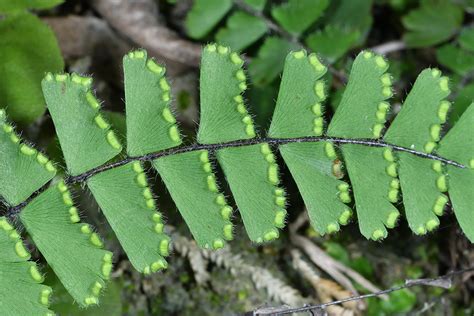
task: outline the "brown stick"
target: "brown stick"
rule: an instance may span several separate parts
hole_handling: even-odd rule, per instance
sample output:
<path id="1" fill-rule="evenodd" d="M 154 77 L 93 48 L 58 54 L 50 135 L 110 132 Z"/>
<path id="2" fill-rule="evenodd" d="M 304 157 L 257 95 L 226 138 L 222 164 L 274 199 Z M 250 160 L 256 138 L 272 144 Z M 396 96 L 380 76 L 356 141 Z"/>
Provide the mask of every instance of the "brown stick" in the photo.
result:
<path id="1" fill-rule="evenodd" d="M 119 33 L 123 35 L 138 45 L 146 49 L 152 54 L 159 58 L 163 58 L 175 64 L 180 64 L 183 66 L 191 66 L 195 67 L 199 65 L 201 53 L 201 46 L 183 39 L 175 32 L 158 22 L 158 8 L 154 0 L 136 0 L 132 1 L 120 0 L 96 0 L 91 2 L 92 7 Z"/>

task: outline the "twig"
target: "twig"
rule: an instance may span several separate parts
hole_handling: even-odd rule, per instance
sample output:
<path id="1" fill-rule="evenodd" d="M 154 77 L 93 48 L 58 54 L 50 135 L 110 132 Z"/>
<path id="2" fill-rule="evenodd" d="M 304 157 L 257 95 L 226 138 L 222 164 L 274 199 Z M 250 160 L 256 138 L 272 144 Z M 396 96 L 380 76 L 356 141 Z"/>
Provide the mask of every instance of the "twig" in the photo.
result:
<path id="1" fill-rule="evenodd" d="M 374 52 L 375 53 L 384 55 L 403 50 L 407 48 L 406 43 L 400 40 L 393 40 L 395 41 L 390 41 L 370 48 L 370 50 Z"/>
<path id="2" fill-rule="evenodd" d="M 132 1 L 122 0 L 95 0 L 90 3 L 105 19 L 116 31 L 124 35 L 129 39 L 139 45 L 149 50 L 151 54 L 162 56 L 170 62 L 174 62 L 174 67 L 179 69 L 179 64 L 195 67 L 199 65 L 201 53 L 201 46 L 183 39 L 176 33 L 158 22 L 158 8 L 154 0 L 136 0 Z"/>
<path id="3" fill-rule="evenodd" d="M 464 274 L 469 272 L 474 271 L 474 266 L 467 268 L 451 272 L 444 275 L 429 279 L 411 280 L 407 280 L 404 285 L 394 287 L 384 290 L 373 293 L 362 295 L 349 297 L 339 300 L 327 303 L 320 304 L 316 305 L 306 306 L 295 308 L 287 308 L 286 310 L 275 312 L 277 313 L 271 313 L 271 315 L 286 315 L 288 314 L 305 312 L 316 309 L 323 309 L 327 307 L 353 301 L 361 300 L 387 294 L 409 288 L 416 286 L 432 286 L 437 283 L 444 279 L 450 279 L 455 276 Z M 265 313 L 258 310 L 254 310 L 252 315 L 270 315 L 269 313 Z"/>
<path id="4" fill-rule="evenodd" d="M 313 263 L 330 275 L 342 286 L 354 294 L 357 294 L 357 291 L 348 277 L 352 278 L 355 281 L 365 288 L 373 292 L 381 291 L 380 289 L 355 271 L 345 266 L 328 255 L 328 254 L 318 247 L 307 238 L 296 233 L 298 226 L 290 225 L 289 229 L 290 231 L 290 239 L 293 244 L 303 250 Z"/>

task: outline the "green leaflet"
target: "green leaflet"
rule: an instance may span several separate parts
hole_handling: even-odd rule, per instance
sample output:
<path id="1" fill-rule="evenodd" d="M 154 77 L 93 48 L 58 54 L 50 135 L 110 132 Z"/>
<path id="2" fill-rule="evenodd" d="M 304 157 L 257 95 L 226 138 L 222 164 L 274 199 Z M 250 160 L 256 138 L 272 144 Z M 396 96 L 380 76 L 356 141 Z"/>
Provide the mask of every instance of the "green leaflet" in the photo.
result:
<path id="1" fill-rule="evenodd" d="M 7 123 L 5 110 L 0 109 L 0 151 L 1 155 L 0 182 L 0 194 L 7 203 L 14 206 L 26 200 L 29 196 L 54 177 L 56 173 L 56 169 L 52 162 L 44 155 L 21 140 L 14 130 L 13 126 Z"/>
<path id="2" fill-rule="evenodd" d="M 391 81 L 391 77 L 386 71 L 388 68 L 388 64 L 382 57 L 367 51 L 359 54 L 355 60 L 352 67 L 348 83 L 336 112 L 331 121 L 328 128 L 328 135 L 347 138 L 379 138 L 383 129 L 386 118 L 386 114 L 390 107 L 384 100 L 392 96 Z"/>
<path id="3" fill-rule="evenodd" d="M 376 240 L 387 237 L 387 231 L 385 227 L 392 228 L 394 227 L 400 214 L 398 210 L 390 203 L 396 203 L 398 200 L 400 183 L 395 175 L 387 172 L 393 163 L 392 155 L 385 153 L 391 149 L 381 148 L 373 148 L 350 144 L 344 144 L 342 148 L 343 153 L 350 179 L 352 184 L 360 230 L 366 238 Z"/>
<path id="4" fill-rule="evenodd" d="M 13 1 L 5 0 L 0 0 L 0 13 L 9 13 L 21 11 L 28 9 L 44 9 L 51 8 L 62 3 L 65 0 L 17 0 Z"/>
<path id="5" fill-rule="evenodd" d="M 448 165 L 447 168 L 447 173 L 449 177 L 449 193 L 457 219 L 464 232 L 470 241 L 474 243 L 474 232 L 471 227 L 474 227 L 474 216 L 472 216 L 472 202 L 474 198 L 474 108 L 474 104 L 471 104 L 461 117 L 456 124 L 446 135 L 440 143 L 438 154 L 466 165 L 466 169 L 461 169 Z M 441 209 L 443 205 L 440 203 L 435 206 Z"/>
<path id="6" fill-rule="evenodd" d="M 299 34 L 303 32 L 316 21 L 320 18 L 329 3 L 329 0 L 288 0 L 287 2 L 272 8 L 271 13 L 274 19 L 287 31 L 294 34 Z"/>
<path id="7" fill-rule="evenodd" d="M 462 76 L 467 74 L 471 71 L 474 71 L 474 53 L 455 46 L 456 45 L 450 44 L 446 44 L 436 50 L 436 57 L 439 63 L 444 66 L 456 73 Z"/>
<path id="8" fill-rule="evenodd" d="M 151 59 L 147 59 L 147 55 L 144 49 L 128 53 L 123 59 L 124 70 L 126 109 L 127 143 L 127 153 L 132 156 L 138 156 L 152 152 L 180 145 L 182 143 L 176 123 L 176 120 L 170 109 L 170 86 L 164 75 L 165 73 L 165 68 L 157 64 Z"/>
<path id="9" fill-rule="evenodd" d="M 283 138 L 306 136 L 318 136 L 322 135 L 324 126 L 323 109 L 321 102 L 326 99 L 325 82 L 320 78 L 326 73 L 327 69 L 318 59 L 314 53 L 306 57 L 306 51 L 299 51 L 288 54 L 286 60 L 276 106 L 268 135 L 272 137 Z"/>
<path id="10" fill-rule="evenodd" d="M 341 223 L 346 224 L 352 212 L 340 200 L 338 196 L 339 192 L 337 187 L 346 184 L 336 178 L 340 178 L 340 162 L 337 158 L 332 144 L 314 143 L 301 143 L 280 146 L 280 151 L 296 182 L 306 204 L 312 225 L 322 234 L 334 232 L 339 230 L 339 218 Z M 327 70 L 325 66 L 321 64 L 315 54 L 306 55 L 305 51 L 292 52 L 287 56 L 279 91 L 277 102 L 269 132 L 269 136 L 278 138 L 312 136 L 319 136 L 323 134 L 324 126 L 324 109 L 322 103 L 326 98 L 325 84 L 321 78 Z M 350 198 L 347 188 L 344 194 L 346 200 Z"/>
<path id="11" fill-rule="evenodd" d="M 41 284 L 43 281 L 43 276 L 34 262 L 28 260 L 30 256 L 16 230 L 8 222 L 5 217 L 0 217 L 0 281 L 2 285 L 0 288 L 0 314 L 5 316 L 28 315 L 55 315 L 48 309 L 49 301 L 49 297 L 52 291 L 50 287 Z"/>
<path id="12" fill-rule="evenodd" d="M 346 144 L 341 148 L 353 188 L 360 230 L 365 237 L 376 240 L 387 237 L 387 231 L 385 227 L 393 228 L 399 216 L 399 212 L 390 202 L 395 203 L 398 199 L 399 184 L 396 175 L 387 173 L 386 169 L 396 167 L 393 157 L 389 149 L 379 148 L 372 148 Z M 328 129 L 328 135 L 346 138 L 380 138 L 390 105 L 384 101 L 392 95 L 390 74 L 386 73 L 389 64 L 382 57 L 367 51 L 359 54 L 353 64 L 348 83 Z"/>
<path id="13" fill-rule="evenodd" d="M 225 142 L 236 140 L 253 138 L 256 136 L 252 117 L 247 113 L 242 94 L 247 89 L 246 76 L 242 68 L 243 61 L 237 53 L 232 53 L 228 47 L 212 45 L 205 46 L 202 53 L 200 84 L 201 110 L 200 124 L 197 138 L 198 142 L 203 144 Z"/>
<path id="14" fill-rule="evenodd" d="M 422 0 L 420 7 L 409 12 L 402 20 L 403 24 L 408 31 L 404 36 L 404 41 L 411 47 L 424 47 L 440 43 L 448 39 L 455 34 L 457 30 L 461 25 L 463 18 L 463 10 L 451 1 L 447 0 L 441 0 L 437 1 L 431 0 Z"/>
<path id="15" fill-rule="evenodd" d="M 110 125 L 99 112 L 100 105 L 91 90 L 92 79 L 74 74 L 70 75 L 66 74 L 48 74 L 42 82 L 43 90 L 49 111 L 52 117 L 69 172 L 73 175 L 77 175 L 103 164 L 121 152 L 122 147 Z"/>
<path id="16" fill-rule="evenodd" d="M 188 34 L 191 38 L 198 39 L 202 38 L 225 16 L 232 6 L 232 0 L 195 0 L 192 8 L 187 15 L 185 23 Z"/>
<path id="17" fill-rule="evenodd" d="M 217 33 L 215 37 L 217 42 L 223 45 L 228 46 L 237 51 L 245 49 L 264 35 L 268 29 L 264 21 L 257 17 L 248 14 L 242 11 L 237 11 L 229 17 L 225 28 L 221 28 Z"/>
<path id="18" fill-rule="evenodd" d="M 180 212 L 191 231 L 196 241 L 201 247 L 217 249 L 224 247 L 224 240 L 232 240 L 232 224 L 230 221 L 233 210 L 227 203 L 224 195 L 220 193 L 207 151 L 202 150 L 200 151 L 194 151 L 161 158 L 154 161 L 153 164 L 158 171 L 167 187 Z"/>
<path id="19" fill-rule="evenodd" d="M 450 105 L 449 101 L 442 101 L 450 94 L 448 77 L 442 77 L 440 71 L 436 69 L 425 69 L 418 77 L 414 85 L 402 106 L 401 110 L 395 118 L 388 129 L 384 137 L 387 142 L 416 150 L 428 152 L 429 153 L 433 151 L 440 136 L 441 124 L 445 122 Z"/>
<path id="20" fill-rule="evenodd" d="M 267 37 L 265 41 L 258 51 L 258 55 L 249 63 L 249 72 L 253 83 L 257 85 L 267 85 L 277 78 L 283 69 L 286 55 L 289 51 L 297 49 L 297 45 L 286 40 L 276 37 Z"/>
<path id="21" fill-rule="evenodd" d="M 133 266 L 139 271 L 145 274 L 158 271 L 167 267 L 167 261 L 163 258 L 169 254 L 169 238 L 164 232 L 164 225 L 162 215 L 156 211 L 155 201 L 147 182 L 146 176 L 140 162 L 137 161 L 96 175 L 88 180 L 87 184 L 120 242 Z"/>
<path id="22" fill-rule="evenodd" d="M 82 306 L 86 306 L 98 304 L 98 298 L 104 285 L 104 280 L 109 278 L 112 268 L 112 253 L 102 249 L 103 244 L 99 236 L 92 231 L 92 227 L 87 224 L 79 224 L 80 219 L 77 208 L 73 206 L 71 195 L 63 180 L 38 196 L 25 207 L 20 214 L 20 219 L 36 245 L 65 287 L 75 300 Z"/>
<path id="23" fill-rule="evenodd" d="M 40 82 L 46 71 L 57 72 L 62 71 L 64 64 L 54 33 L 38 17 L 26 12 L 9 16 L 0 21 L 0 106 L 5 107 L 12 120 L 26 124 L 31 123 L 43 114 L 45 110 L 45 104 L 41 89 Z M 1 1 L 0 10 L 13 7 L 20 6 L 27 1 Z M 36 1 L 29 1 L 33 7 Z"/>
<path id="24" fill-rule="evenodd" d="M 278 167 L 276 159 L 267 143 L 256 145 L 222 149 L 217 152 L 217 157 L 232 191 L 244 223 L 247 233 L 252 241 L 259 243 L 272 240 L 279 237 L 278 228 L 284 227 L 285 223 L 286 212 L 285 208 L 286 202 L 285 193 L 283 189 L 278 187 L 279 182 Z"/>
<path id="25" fill-rule="evenodd" d="M 405 213 L 410 227 L 416 234 L 423 235 L 439 226 L 439 220 L 437 216 L 442 215 L 442 211 L 438 211 L 435 207 L 440 199 L 443 200 L 448 198 L 440 191 L 441 185 L 438 179 L 441 178 L 445 179 L 441 172 L 436 171 L 438 163 L 430 160 L 415 156 L 404 152 L 398 153 L 398 171 L 405 209 Z"/>
<path id="26" fill-rule="evenodd" d="M 361 35 L 368 32 L 372 23 L 372 15 L 371 13 L 374 0 L 352 0 L 348 1 L 344 0 L 331 0 L 330 5 L 327 11 L 327 21 L 325 21 L 325 25 L 330 25 L 339 26 L 347 29 L 360 31 Z M 353 13 L 357 12 L 357 14 Z"/>
<path id="27" fill-rule="evenodd" d="M 465 27 L 462 29 L 458 39 L 459 44 L 462 48 L 470 51 L 474 51 L 474 27 L 470 26 L 472 27 Z"/>
<path id="28" fill-rule="evenodd" d="M 352 214 L 352 210 L 342 202 L 350 202 L 349 186 L 346 183 L 338 179 L 342 177 L 341 162 L 337 157 L 332 143 L 303 143 L 282 145 L 279 149 L 296 183 L 306 205 L 311 223 L 319 234 L 333 233 L 340 230 L 340 224 L 344 225 L 348 223 Z"/>
<path id="29" fill-rule="evenodd" d="M 316 31 L 308 35 L 305 41 L 308 46 L 312 50 L 316 52 L 332 63 L 336 61 L 340 58 L 351 48 L 357 43 L 361 35 L 360 30 L 354 30 L 336 25 L 327 25 L 324 29 Z"/>

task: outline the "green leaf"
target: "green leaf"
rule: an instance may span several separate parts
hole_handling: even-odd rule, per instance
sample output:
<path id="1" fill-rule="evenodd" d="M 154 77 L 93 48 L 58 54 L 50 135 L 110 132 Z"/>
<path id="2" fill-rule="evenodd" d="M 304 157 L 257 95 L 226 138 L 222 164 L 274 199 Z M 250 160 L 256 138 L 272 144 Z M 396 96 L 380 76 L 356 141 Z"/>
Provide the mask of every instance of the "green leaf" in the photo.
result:
<path id="1" fill-rule="evenodd" d="M 192 38 L 199 39 L 207 35 L 227 13 L 232 6 L 232 0 L 195 0 L 192 8 L 189 12 L 186 18 L 185 23 L 188 35 Z"/>
<path id="2" fill-rule="evenodd" d="M 0 217 L 0 278 L 2 285 L 0 288 L 0 314 L 8 316 L 25 315 L 53 315 L 52 311 L 48 309 L 49 301 L 49 297 L 52 291 L 50 287 L 41 284 L 43 281 L 43 276 L 34 262 L 30 261 L 30 254 L 26 249 L 18 233 L 4 217 Z"/>
<path id="3" fill-rule="evenodd" d="M 340 201 L 338 186 L 346 186 L 343 181 L 338 180 L 341 176 L 340 163 L 331 143 L 301 143 L 280 146 L 280 151 L 294 178 L 305 202 L 312 225 L 320 234 L 331 233 L 339 230 L 339 223 L 346 225 L 353 211 Z M 324 108 L 322 103 L 326 98 L 325 84 L 321 77 L 326 73 L 327 69 L 318 59 L 315 54 L 306 55 L 306 51 L 298 51 L 287 55 L 277 102 L 268 136 L 278 138 L 312 136 L 319 136 L 323 134 L 324 126 Z M 345 200 L 350 199 L 347 190 L 344 191 Z"/>
<path id="4" fill-rule="evenodd" d="M 286 55 L 287 55 L 289 51 L 297 49 L 298 46 L 278 37 L 267 37 L 260 48 L 257 56 L 249 63 L 249 72 L 253 83 L 260 86 L 267 85 L 276 79 L 283 69 Z"/>
<path id="5" fill-rule="evenodd" d="M 318 59 L 315 54 L 307 56 L 305 51 L 292 52 L 287 56 L 284 69 L 277 101 L 268 136 L 277 138 L 284 137 L 319 136 L 323 134 L 324 120 L 323 113 L 324 111 L 322 103 L 326 98 L 325 84 L 321 78 L 326 73 L 327 69 Z"/>
<path id="6" fill-rule="evenodd" d="M 13 1 L 9 0 L 0 0 L 0 13 L 8 13 L 8 14 L 29 9 L 46 9 L 51 8 L 60 4 L 64 2 L 64 0 L 17 0 Z"/>
<path id="7" fill-rule="evenodd" d="M 234 50 L 243 50 L 263 36 L 267 32 L 268 28 L 264 21 L 257 17 L 253 16 L 241 11 L 237 11 L 230 16 L 227 21 L 226 27 L 219 30 L 216 35 L 216 39 L 219 43 L 230 47 Z"/>
<path id="8" fill-rule="evenodd" d="M 388 64 L 383 57 L 374 54 L 370 52 L 361 52 L 354 61 L 347 86 L 331 122 L 328 128 L 328 135 L 346 138 L 379 138 L 383 129 L 386 118 L 386 114 L 390 106 L 385 100 L 392 96 L 391 83 L 392 79 L 387 72 Z"/>
<path id="9" fill-rule="evenodd" d="M 57 72 L 62 70 L 64 66 L 63 60 L 54 34 L 38 17 L 28 13 L 22 13 L 9 16 L 0 21 L 0 105 L 5 108 L 12 120 L 26 124 L 31 123 L 43 114 L 45 110 L 45 103 L 41 90 L 40 81 L 46 71 Z M 16 1 L 8 1 L 10 3 L 15 5 Z"/>
<path id="10" fill-rule="evenodd" d="M 86 306 L 98 304 L 98 298 L 101 290 L 105 285 L 104 280 L 109 279 L 112 266 L 112 253 L 102 249 L 103 244 L 99 236 L 94 232 L 89 224 L 79 224 L 80 221 L 77 208 L 73 206 L 71 195 L 63 181 L 60 181 L 57 185 L 46 190 L 27 205 L 20 214 L 20 219 L 36 245 L 62 283 L 79 305 Z"/>
<path id="11" fill-rule="evenodd" d="M 324 23 L 329 26 L 340 27 L 347 30 L 358 31 L 363 35 L 368 34 L 372 21 L 372 12 L 373 0 L 353 0 L 349 1 L 343 0 L 332 0 L 326 14 L 327 19 Z M 357 11 L 357 15 L 353 13 Z"/>
<path id="12" fill-rule="evenodd" d="M 447 173 L 449 176 L 449 193 L 453 206 L 456 217 L 462 229 L 470 241 L 474 243 L 474 232 L 471 227 L 474 227 L 474 218 L 472 215 L 472 202 L 474 198 L 474 163 L 474 102 L 467 109 L 456 124 L 446 135 L 440 143 L 438 154 L 466 165 L 465 169 L 456 168 L 450 165 L 447 166 Z"/>
<path id="13" fill-rule="evenodd" d="M 353 63 L 348 83 L 328 129 L 328 135 L 345 138 L 379 138 L 383 130 L 387 112 L 391 106 L 385 100 L 392 95 L 390 74 L 386 73 L 389 64 L 382 57 L 367 51 L 359 54 Z M 392 204 L 398 201 L 399 182 L 394 175 L 385 171 L 392 163 L 390 156 L 385 155 L 386 149 L 365 147 L 348 144 L 342 146 L 342 151 L 354 192 L 355 201 L 361 233 L 367 238 L 378 240 L 387 236 L 387 231 L 385 227 L 393 228 L 400 214 Z"/>
<path id="14" fill-rule="evenodd" d="M 392 177 L 385 169 L 390 167 L 391 162 L 384 159 L 385 148 L 374 148 L 350 144 L 342 145 L 342 150 L 353 189 L 358 220 L 361 233 L 368 239 L 378 240 L 387 236 L 387 231 L 385 227 L 390 228 L 394 227 L 400 215 L 398 210 L 390 203 L 396 203 L 398 199 L 399 183 L 396 177 Z"/>
<path id="15" fill-rule="evenodd" d="M 439 131 L 440 124 L 446 122 L 446 115 L 450 105 L 447 101 L 442 101 L 450 94 L 449 85 L 449 78 L 441 76 L 441 72 L 436 69 L 425 69 L 418 77 L 414 85 L 402 106 L 401 110 L 397 115 L 385 134 L 384 139 L 388 142 L 416 150 L 428 152 L 432 151 L 436 142 L 435 136 L 439 135 Z"/>
<path id="16" fill-rule="evenodd" d="M 284 227 L 286 214 L 285 206 L 286 202 L 285 193 L 283 189 L 278 187 L 279 182 L 278 169 L 275 158 L 268 144 L 264 143 L 259 145 L 222 149 L 217 152 L 217 157 L 229 184 L 242 218 L 248 235 L 251 240 L 258 243 L 275 239 L 279 236 L 278 228 Z M 248 177 L 251 170 L 251 177 Z"/>
<path id="17" fill-rule="evenodd" d="M 446 117 L 450 104 L 442 99 L 449 95 L 449 85 L 447 77 L 441 77 L 440 71 L 436 69 L 426 69 L 420 74 L 405 101 L 400 112 L 390 126 L 384 137 L 387 142 L 412 149 L 431 153 L 436 147 L 440 137 L 441 125 L 446 121 Z M 410 228 L 417 234 L 423 234 L 434 229 L 440 224 L 436 215 L 441 215 L 442 211 L 437 206 L 439 201 L 447 199 L 443 193 L 446 189 L 446 177 L 439 162 L 415 156 L 406 152 L 399 152 L 398 157 L 398 170 L 406 214 Z M 387 169 L 387 173 L 397 176 L 396 163 L 391 170 Z"/>
<path id="18" fill-rule="evenodd" d="M 208 154 L 208 151 L 202 150 L 200 151 L 195 151 L 159 158 L 153 162 L 154 167 L 157 169 L 185 221 L 198 244 L 202 247 L 218 249 L 224 246 L 224 240 L 232 240 L 232 224 L 230 220 L 233 210 L 228 204 L 223 194 L 220 193 Z"/>
<path id="19" fill-rule="evenodd" d="M 258 11 L 262 11 L 264 9 L 266 2 L 266 0 L 244 0 L 245 3 L 254 9 Z"/>
<path id="20" fill-rule="evenodd" d="M 170 86 L 164 75 L 166 71 L 164 67 L 155 63 L 152 59 L 147 59 L 147 55 L 144 49 L 128 53 L 123 59 L 124 71 L 126 110 L 127 140 L 127 153 L 131 156 L 138 156 L 176 146 L 180 145 L 182 141 L 176 124 L 176 120 L 170 108 Z"/>
<path id="21" fill-rule="evenodd" d="M 100 106 L 91 89 L 92 79 L 74 74 L 58 74 L 54 75 L 48 74 L 42 82 L 43 90 L 49 111 L 52 117 L 70 175 L 77 175 L 103 164 L 121 152 L 122 147 L 110 125 L 99 112 Z"/>
<path id="22" fill-rule="evenodd" d="M 323 235 L 328 233 L 333 233 L 340 230 L 340 225 L 344 225 L 348 223 L 352 215 L 352 210 L 342 201 L 350 202 L 350 197 L 347 184 L 343 181 L 339 180 L 343 175 L 341 172 L 341 162 L 337 157 L 333 147 L 331 143 L 322 143 L 303 143 L 283 145 L 279 147 L 281 153 L 296 183 L 306 205 L 311 223 L 317 232 Z"/>
<path id="23" fill-rule="evenodd" d="M 318 30 L 310 34 L 306 39 L 306 43 L 313 51 L 317 52 L 331 63 L 333 63 L 343 56 L 343 55 L 357 43 L 360 37 L 360 31 L 343 28 L 339 26 L 328 25 L 322 30 Z"/>
<path id="24" fill-rule="evenodd" d="M 472 27 L 465 27 L 462 29 L 458 39 L 459 43 L 460 46 L 465 49 L 470 51 L 474 51 L 474 27 L 470 26 Z"/>
<path id="25" fill-rule="evenodd" d="M 398 170 L 405 208 L 405 213 L 411 230 L 416 234 L 423 235 L 439 226 L 439 220 L 436 215 L 442 215 L 442 211 L 437 211 L 436 206 L 440 202 L 448 199 L 441 191 L 437 184 L 438 178 L 443 176 L 433 169 L 437 168 L 434 162 L 430 160 L 414 156 L 406 152 L 398 153 Z"/>
<path id="26" fill-rule="evenodd" d="M 402 22 L 408 32 L 404 34 L 404 40 L 409 47 L 425 47 L 437 44 L 447 40 L 456 33 L 462 22 L 463 18 L 463 10 L 452 2 L 448 0 L 422 0 L 419 8 L 412 10 L 402 18 Z"/>
<path id="27" fill-rule="evenodd" d="M 9 204 L 14 206 L 26 200 L 29 196 L 54 177 L 56 173 L 56 169 L 52 162 L 44 155 L 20 139 L 18 135 L 14 130 L 13 126 L 7 123 L 5 111 L 0 108 L 0 150 L 1 154 L 0 183 L 0 196 Z"/>
<path id="28" fill-rule="evenodd" d="M 329 3 L 329 0 L 288 0 L 287 2 L 277 6 L 273 6 L 271 13 L 273 18 L 287 31 L 294 34 L 299 34 L 305 31 L 310 26 L 320 18 Z"/>
<path id="29" fill-rule="evenodd" d="M 153 195 L 148 185 L 145 173 L 139 161 L 132 163 L 97 174 L 88 180 L 87 184 L 125 251 L 135 269 L 145 274 L 154 273 L 167 267 L 167 261 L 163 258 L 169 254 L 169 238 L 164 232 L 163 216 L 157 212 Z"/>
<path id="30" fill-rule="evenodd" d="M 474 53 L 467 51 L 457 47 L 452 44 L 446 44 L 436 50 L 436 57 L 438 62 L 442 65 L 446 67 L 456 73 L 462 76 L 474 70 Z"/>
<path id="31" fill-rule="evenodd" d="M 242 67 L 243 61 L 237 53 L 232 53 L 228 47 L 212 45 L 208 45 L 203 49 L 201 65 L 200 86 L 201 113 L 200 122 L 197 138 L 198 142 L 204 144 L 253 138 L 256 136 L 252 117 L 248 114 L 241 94 L 247 89 L 246 76 Z M 222 87 L 217 90 L 216 87 Z"/>

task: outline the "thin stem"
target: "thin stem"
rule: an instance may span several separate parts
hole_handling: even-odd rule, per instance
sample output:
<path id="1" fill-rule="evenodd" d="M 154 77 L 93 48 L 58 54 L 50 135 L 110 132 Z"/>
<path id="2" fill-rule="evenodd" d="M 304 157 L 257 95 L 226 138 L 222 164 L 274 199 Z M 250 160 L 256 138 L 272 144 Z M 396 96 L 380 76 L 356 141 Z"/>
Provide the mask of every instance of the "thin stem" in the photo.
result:
<path id="1" fill-rule="evenodd" d="M 370 48 L 370 50 L 374 52 L 375 53 L 385 55 L 395 52 L 403 50 L 407 48 L 406 43 L 400 40 L 393 40 L 395 41 L 390 41 Z"/>
<path id="2" fill-rule="evenodd" d="M 122 160 L 102 165 L 76 176 L 70 176 L 64 180 L 68 185 L 83 183 L 96 174 L 122 166 L 134 161 L 152 161 L 164 157 L 189 152 L 201 150 L 208 150 L 212 152 L 227 148 L 247 146 L 264 143 L 268 143 L 277 146 L 293 143 L 320 142 L 324 142 L 328 141 L 337 144 L 352 144 L 373 147 L 381 147 L 390 148 L 395 151 L 409 153 L 419 157 L 440 161 L 448 165 L 466 169 L 466 166 L 453 160 L 450 160 L 443 157 L 388 143 L 379 140 L 367 139 L 352 139 L 322 136 L 305 136 L 307 137 L 283 138 L 256 138 L 243 140 L 239 140 L 216 144 L 194 144 L 167 149 L 140 156 L 132 157 L 127 157 Z M 7 216 L 11 217 L 17 214 L 40 193 L 44 191 L 49 185 L 48 182 L 26 200 L 20 204 L 9 208 L 6 212 Z"/>
<path id="3" fill-rule="evenodd" d="M 303 307 L 292 308 L 288 308 L 284 310 L 269 313 L 256 310 L 255 312 L 246 313 L 246 315 L 285 315 L 289 314 L 306 312 L 314 310 L 324 310 L 327 306 L 337 305 L 348 302 L 361 300 L 373 297 L 375 297 L 412 287 L 417 286 L 435 286 L 440 281 L 447 279 L 451 279 L 452 277 L 474 271 L 474 267 L 469 267 L 464 269 L 451 272 L 447 274 L 433 278 L 427 279 L 407 280 L 404 285 L 394 287 L 377 292 L 363 295 L 349 297 L 327 303 L 316 305 L 307 305 Z"/>

